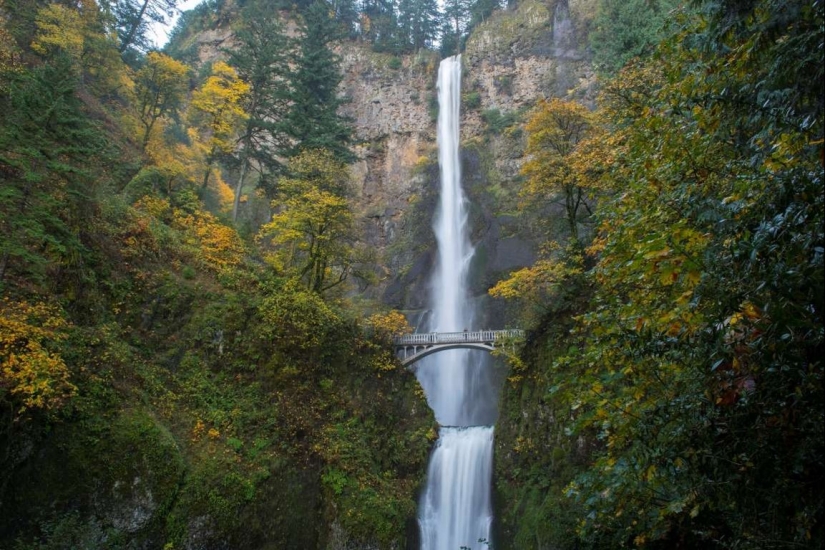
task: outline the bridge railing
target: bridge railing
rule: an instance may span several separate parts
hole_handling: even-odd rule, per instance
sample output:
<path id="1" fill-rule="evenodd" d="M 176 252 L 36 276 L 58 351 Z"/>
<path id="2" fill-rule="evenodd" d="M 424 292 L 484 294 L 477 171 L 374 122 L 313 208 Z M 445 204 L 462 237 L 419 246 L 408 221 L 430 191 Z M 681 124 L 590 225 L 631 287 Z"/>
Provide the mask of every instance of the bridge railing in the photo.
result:
<path id="1" fill-rule="evenodd" d="M 508 329 L 506 330 L 493 330 L 450 332 L 439 332 L 410 334 L 401 336 L 394 339 L 394 345 L 399 346 L 458 343 L 463 342 L 488 343 L 524 337 L 524 331 L 519 329 Z"/>

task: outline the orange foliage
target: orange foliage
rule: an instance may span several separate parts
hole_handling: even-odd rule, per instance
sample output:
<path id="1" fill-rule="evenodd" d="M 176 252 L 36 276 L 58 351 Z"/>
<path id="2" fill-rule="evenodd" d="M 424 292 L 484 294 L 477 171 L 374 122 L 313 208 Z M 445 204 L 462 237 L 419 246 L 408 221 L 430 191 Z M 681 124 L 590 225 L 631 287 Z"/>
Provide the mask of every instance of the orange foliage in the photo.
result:
<path id="1" fill-rule="evenodd" d="M 378 337 L 388 339 L 413 332 L 414 328 L 410 326 L 405 316 L 397 310 L 393 310 L 386 313 L 377 313 L 372 315 L 366 319 L 366 324 L 372 328 Z"/>
<path id="2" fill-rule="evenodd" d="M 190 244 L 194 245 L 198 252 L 197 253 L 206 265 L 214 269 L 222 269 L 240 264 L 245 252 L 244 245 L 236 231 L 231 227 L 221 224 L 215 216 L 207 212 L 200 211 L 192 214 L 176 208 L 173 214 L 173 226 L 185 232 L 190 238 Z"/>

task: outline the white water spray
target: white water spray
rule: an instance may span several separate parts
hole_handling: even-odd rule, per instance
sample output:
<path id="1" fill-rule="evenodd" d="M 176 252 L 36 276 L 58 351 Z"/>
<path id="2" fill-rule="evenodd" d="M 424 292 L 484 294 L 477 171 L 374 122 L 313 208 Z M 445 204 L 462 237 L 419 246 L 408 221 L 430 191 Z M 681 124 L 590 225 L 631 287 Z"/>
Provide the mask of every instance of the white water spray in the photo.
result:
<path id="1" fill-rule="evenodd" d="M 483 371 L 485 364 L 483 351 L 452 350 L 435 354 L 422 360 L 417 370 L 419 380 L 442 428 L 428 468 L 427 484 L 419 507 L 419 523 L 421 528 L 422 550 L 458 550 L 463 547 L 478 550 L 486 548 L 481 541 L 489 540 L 492 517 L 490 494 L 492 467 L 493 426 L 478 425 L 492 422 L 489 415 L 490 403 L 495 397 Z M 468 275 L 473 252 L 467 232 L 467 201 L 462 190 L 459 153 L 459 127 L 461 58 L 456 56 L 441 61 L 438 78 L 438 140 L 441 189 L 440 205 L 434 222 L 434 229 L 438 246 L 438 259 L 432 283 L 432 318 L 429 329 L 436 332 L 453 332 L 472 328 L 474 314 L 468 290 Z"/>

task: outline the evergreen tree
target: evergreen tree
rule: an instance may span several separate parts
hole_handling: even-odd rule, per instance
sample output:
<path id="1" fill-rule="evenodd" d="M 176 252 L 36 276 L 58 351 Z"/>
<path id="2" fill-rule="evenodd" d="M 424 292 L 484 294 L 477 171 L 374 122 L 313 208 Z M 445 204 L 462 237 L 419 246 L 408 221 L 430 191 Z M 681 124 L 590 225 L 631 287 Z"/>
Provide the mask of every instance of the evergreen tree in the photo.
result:
<path id="1" fill-rule="evenodd" d="M 355 0 L 332 0 L 332 7 L 335 18 L 341 25 L 347 36 L 354 39 L 357 35 L 357 25 L 360 15 Z"/>
<path id="2" fill-rule="evenodd" d="M 1 75 L 9 81 L 0 94 L 0 286 L 11 272 L 31 281 L 41 282 L 69 257 L 78 258 L 83 247 L 78 236 L 79 226 L 86 217 L 92 180 L 85 167 L 101 162 L 93 158 L 105 147 L 105 142 L 83 113 L 77 96 L 78 76 L 71 58 L 65 54 L 58 54 L 51 62 L 34 69 L 20 69 Z"/>
<path id="3" fill-rule="evenodd" d="M 430 47 L 438 37 L 440 17 L 437 0 L 400 0 L 398 9 L 399 13 L 398 19 L 404 43 L 405 49 L 417 50 Z"/>
<path id="4" fill-rule="evenodd" d="M 446 0 L 444 4 L 444 19 L 442 25 L 442 30 L 441 51 L 443 55 L 454 55 L 460 53 L 466 33 L 469 16 L 470 5 L 468 0 Z"/>
<path id="5" fill-rule="evenodd" d="M 468 32 L 488 19 L 496 9 L 500 7 L 500 0 L 477 0 L 469 7 L 469 14 L 470 18 L 468 26 Z"/>
<path id="6" fill-rule="evenodd" d="M 609 73 L 615 73 L 631 59 L 651 53 L 663 35 L 668 12 L 675 7 L 675 2 L 671 0 L 602 0 L 599 5 L 594 23 L 594 28 L 590 35 L 590 40 L 594 55 L 594 62 L 600 70 Z"/>
<path id="7" fill-rule="evenodd" d="M 338 114 L 338 109 L 344 100 L 339 97 L 337 91 L 342 78 L 338 68 L 339 58 L 328 46 L 331 42 L 341 37 L 340 26 L 329 15 L 329 6 L 324 0 L 317 0 L 307 11 L 300 29 L 301 36 L 297 50 L 292 61 L 293 69 L 289 76 L 289 90 L 287 96 L 290 103 L 290 108 L 280 126 L 283 132 L 293 140 L 293 145 L 285 150 L 286 156 L 294 156 L 305 150 L 325 149 L 333 153 L 336 159 L 349 163 L 355 158 L 349 147 L 352 130 L 346 119 Z"/>
<path id="8" fill-rule="evenodd" d="M 258 170 L 261 181 L 266 181 L 268 176 L 280 173 L 282 168 L 278 158 L 279 152 L 289 148 L 289 139 L 280 124 L 288 112 L 288 98 L 285 92 L 285 81 L 288 71 L 288 53 L 292 48 L 292 42 L 284 33 L 277 13 L 253 3 L 245 9 L 243 16 L 244 24 L 236 34 L 237 47 L 229 53 L 229 62 L 236 70 L 240 78 L 251 87 L 245 99 L 244 109 L 248 116 L 239 140 L 240 174 L 236 184 L 232 219 L 236 219 L 241 193 L 249 169 Z"/>
<path id="9" fill-rule="evenodd" d="M 120 54 L 144 52 L 150 49 L 154 45 L 148 35 L 150 23 L 166 24 L 175 12 L 178 0 L 119 0 L 114 3 L 112 10 L 115 17 L 117 35 L 120 43 L 118 47 Z"/>
<path id="10" fill-rule="evenodd" d="M 400 35 L 401 31 L 399 27 L 394 0 L 366 0 L 362 6 L 363 23 L 362 24 L 364 36 L 373 43 L 375 51 L 398 53 L 404 40 Z"/>

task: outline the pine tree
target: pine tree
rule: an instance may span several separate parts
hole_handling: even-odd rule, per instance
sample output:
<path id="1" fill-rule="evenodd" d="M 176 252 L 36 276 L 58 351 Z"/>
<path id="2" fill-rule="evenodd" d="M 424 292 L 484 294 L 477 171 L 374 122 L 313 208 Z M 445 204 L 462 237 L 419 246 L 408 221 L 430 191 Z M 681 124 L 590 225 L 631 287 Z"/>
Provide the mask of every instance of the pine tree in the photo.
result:
<path id="1" fill-rule="evenodd" d="M 403 35 L 405 49 L 411 49 L 415 51 L 432 46 L 438 36 L 439 30 L 440 15 L 437 0 L 400 0 L 398 9 L 399 13 L 398 18 L 400 28 Z"/>
<path id="2" fill-rule="evenodd" d="M 403 45 L 403 40 L 400 29 L 394 0 L 366 0 L 362 6 L 364 36 L 373 43 L 374 51 L 398 53 Z"/>
<path id="3" fill-rule="evenodd" d="M 469 0 L 446 0 L 444 4 L 444 19 L 442 23 L 442 30 L 441 51 L 443 55 L 452 55 L 460 53 L 466 33 L 467 26 L 469 19 Z"/>
<path id="4" fill-rule="evenodd" d="M 148 35 L 149 26 L 152 22 L 163 24 L 167 23 L 175 12 L 179 0 L 120 0 L 114 3 L 112 9 L 116 22 L 116 31 L 120 43 L 118 49 L 121 54 L 145 52 L 153 46 L 152 42 Z"/>
<path id="5" fill-rule="evenodd" d="M 263 180 L 267 177 L 281 172 L 282 167 L 278 159 L 279 152 L 287 149 L 291 144 L 280 123 L 288 113 L 288 98 L 285 92 L 285 81 L 288 71 L 288 55 L 293 43 L 284 33 L 278 15 L 253 3 L 244 11 L 244 25 L 236 34 L 237 48 L 229 52 L 229 62 L 236 70 L 240 78 L 250 86 L 244 105 L 248 118 L 239 140 L 240 174 L 236 184 L 232 218 L 237 219 L 237 212 L 244 183 L 250 169 L 256 169 Z"/>
<path id="6" fill-rule="evenodd" d="M 341 37 L 340 27 L 336 21 L 329 16 L 330 7 L 324 0 L 317 0 L 307 11 L 300 29 L 301 36 L 297 50 L 292 61 L 294 69 L 290 72 L 288 97 L 290 108 L 279 128 L 293 140 L 293 145 L 284 151 L 287 156 L 294 156 L 305 150 L 325 149 L 333 153 L 336 159 L 350 163 L 355 158 L 349 147 L 352 130 L 346 119 L 338 114 L 338 108 L 345 101 L 338 96 L 338 86 L 342 79 L 338 66 L 339 58 L 329 47 L 329 43 Z"/>
<path id="7" fill-rule="evenodd" d="M 357 6 L 355 0 L 332 0 L 332 7 L 335 19 L 339 22 L 347 36 L 351 38 L 357 37 L 356 23 L 358 22 L 360 14 Z"/>
<path id="8" fill-rule="evenodd" d="M 475 0 L 470 6 L 469 11 L 470 19 L 468 25 L 468 32 L 488 19 L 496 9 L 500 8 L 501 0 Z"/>
<path id="9" fill-rule="evenodd" d="M 77 96 L 78 76 L 70 55 L 59 53 L 50 62 L 31 70 L 23 69 L 2 75 L 10 80 L 0 95 L 0 286 L 11 272 L 32 281 L 40 282 L 66 257 L 79 257 L 83 247 L 74 225 L 85 217 L 93 182 L 86 168 L 101 162 L 94 158 L 105 146 L 104 140 L 83 113 Z"/>

